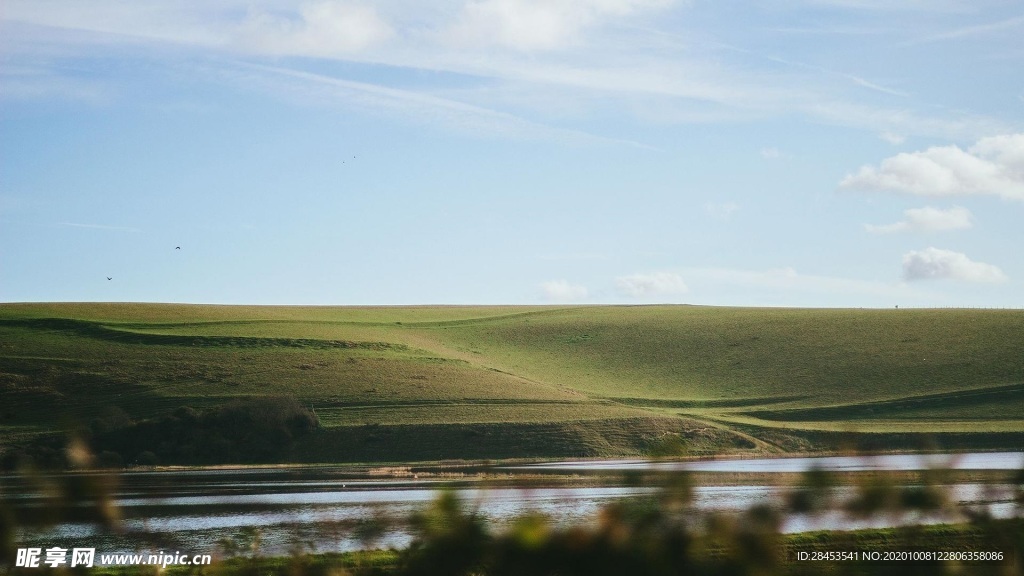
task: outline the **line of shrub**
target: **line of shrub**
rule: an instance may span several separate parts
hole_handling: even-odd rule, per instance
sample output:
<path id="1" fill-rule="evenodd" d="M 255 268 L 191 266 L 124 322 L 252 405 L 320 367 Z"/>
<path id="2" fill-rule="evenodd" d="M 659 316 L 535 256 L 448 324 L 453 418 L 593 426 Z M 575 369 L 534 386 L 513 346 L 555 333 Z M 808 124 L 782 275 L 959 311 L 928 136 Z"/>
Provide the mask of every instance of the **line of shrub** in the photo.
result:
<path id="1" fill-rule="evenodd" d="M 319 424 L 316 415 L 294 398 L 270 397 L 252 397 L 232 401 L 218 407 L 202 410 L 185 406 L 159 418 L 132 421 L 122 410 L 110 408 L 77 433 L 95 454 L 93 465 L 103 468 L 120 468 L 126 465 L 193 465 L 271 463 L 285 460 L 298 439 L 310 434 Z M 64 469 L 72 466 L 62 448 L 65 438 L 54 436 L 39 439 L 29 445 L 9 450 L 0 461 L 3 468 L 10 469 L 27 464 L 41 468 Z"/>

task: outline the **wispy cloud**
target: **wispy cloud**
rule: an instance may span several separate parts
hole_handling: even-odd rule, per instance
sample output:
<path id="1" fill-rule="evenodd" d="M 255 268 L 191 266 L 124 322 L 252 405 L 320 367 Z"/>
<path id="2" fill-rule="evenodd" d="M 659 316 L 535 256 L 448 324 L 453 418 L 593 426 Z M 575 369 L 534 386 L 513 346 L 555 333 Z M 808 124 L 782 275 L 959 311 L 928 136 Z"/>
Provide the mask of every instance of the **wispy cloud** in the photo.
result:
<path id="1" fill-rule="evenodd" d="M 544 299 L 553 302 L 576 302 L 584 300 L 588 297 L 589 291 L 585 286 L 577 284 L 573 284 L 565 280 L 553 280 L 544 282 L 540 286 L 540 288 Z"/>
<path id="2" fill-rule="evenodd" d="M 1019 127 L 1014 124 L 989 116 L 977 114 L 951 111 L 941 114 L 923 114 L 907 108 L 892 108 L 881 106 L 872 106 L 852 101 L 826 100 L 808 103 L 804 109 L 807 114 L 825 123 L 843 126 L 857 126 L 874 132 L 924 136 L 958 140 L 963 139 L 975 139 L 990 135 L 1015 131 Z"/>
<path id="3" fill-rule="evenodd" d="M 127 232 L 140 232 L 141 230 L 135 227 L 115 226 L 96 224 L 62 222 L 61 222 L 57 226 L 89 229 L 116 231 Z"/>
<path id="4" fill-rule="evenodd" d="M 232 13 L 244 8 L 244 4 L 232 0 L 216 3 L 204 3 L 191 0 L 170 4 L 141 0 L 134 2 L 122 2 L 118 0 L 99 0 L 87 3 L 62 0 L 9 0 L 4 3 L 3 18 L 11 22 L 62 30 L 108 35 L 106 42 L 133 43 L 148 41 L 195 46 L 223 46 L 232 31 L 225 24 Z M 96 39 L 77 35 L 71 41 L 94 43 Z"/>
<path id="5" fill-rule="evenodd" d="M 857 297 L 862 296 L 892 298 L 909 298 L 918 299 L 926 295 L 909 286 L 896 282 L 884 282 L 800 273 L 791 267 L 764 270 L 739 269 L 731 268 L 688 268 L 681 271 L 689 280 L 695 295 L 698 291 L 697 284 L 706 284 L 710 286 L 728 286 L 736 288 L 754 289 L 786 294 L 797 293 L 805 295 L 827 295 L 831 297 Z"/>
<path id="6" fill-rule="evenodd" d="M 601 252 L 565 252 L 561 253 L 547 253 L 538 255 L 537 259 L 548 261 L 595 261 L 606 260 L 610 258 L 612 254 Z"/>
<path id="7" fill-rule="evenodd" d="M 889 34 L 893 32 L 893 28 L 889 27 L 837 26 L 790 26 L 769 28 L 769 31 L 779 33 L 787 34 L 832 36 L 837 35 L 862 36 L 872 36 L 884 34 Z"/>
<path id="8" fill-rule="evenodd" d="M 101 104 L 109 101 L 112 97 L 109 89 L 101 84 L 91 80 L 64 75 L 57 71 L 36 66 L 30 67 L 17 67 L 5 66 L 0 68 L 0 99 L 17 100 L 49 100 L 53 99 L 79 101 L 94 104 Z"/>
<path id="9" fill-rule="evenodd" d="M 1024 15 L 1011 18 L 1005 19 L 999 21 L 957 28 L 940 33 L 911 40 L 905 43 L 905 45 L 921 44 L 952 40 L 1005 30 L 1011 30 L 1020 27 L 1024 27 Z"/>
<path id="10" fill-rule="evenodd" d="M 638 142 L 600 136 L 581 131 L 550 126 L 519 117 L 512 114 L 421 92 L 350 80 L 282 67 L 236 62 L 234 68 L 261 73 L 237 75 L 246 81 L 263 84 L 269 89 L 329 103 L 342 103 L 401 116 L 412 121 L 438 124 L 482 135 L 499 135 L 507 137 L 530 139 L 542 138 L 574 143 L 607 144 L 644 148 L 651 148 Z M 281 83 L 281 77 L 293 79 L 294 83 Z M 223 73 L 232 74 L 229 69 Z"/>
<path id="11" fill-rule="evenodd" d="M 263 54 L 317 56 L 322 57 L 343 57 L 385 42 L 395 36 L 396 32 L 371 6 L 336 0 L 322 0 L 299 5 L 297 18 L 289 18 L 265 10 L 250 11 L 235 33 L 235 44 L 247 50 Z"/>
<path id="12" fill-rule="evenodd" d="M 688 287 L 682 277 L 678 274 L 670 272 L 657 272 L 645 274 L 634 274 L 615 278 L 615 286 L 621 294 L 634 298 L 645 298 L 682 295 L 688 291 Z"/>
<path id="13" fill-rule="evenodd" d="M 966 0 L 801 0 L 800 3 L 828 6 L 839 8 L 868 11 L 895 12 L 924 12 L 955 13 L 972 12 L 977 9 L 976 3 Z"/>
<path id="14" fill-rule="evenodd" d="M 584 0 L 478 0 L 464 3 L 454 23 L 442 33 L 445 40 L 476 47 L 496 45 L 522 51 L 551 50 L 578 43 L 586 30 L 597 26 L 609 19 L 621 19 L 634 13 L 660 9 L 672 4 L 672 0 L 606 0 L 599 2 Z"/>
<path id="15" fill-rule="evenodd" d="M 901 144 L 906 140 L 906 136 L 889 131 L 884 131 L 878 136 L 883 140 L 893 145 L 897 145 Z"/>
<path id="16" fill-rule="evenodd" d="M 901 78 L 890 83 L 870 78 L 868 71 L 842 71 L 714 41 L 714 32 L 689 30 L 686 41 L 676 44 L 653 40 L 648 27 L 663 34 L 665 13 L 684 14 L 690 3 L 667 0 L 556 0 L 462 0 L 428 8 L 403 2 L 372 3 L 358 0 L 314 0 L 289 4 L 268 0 L 227 0 L 211 4 L 191 0 L 174 4 L 101 0 L 87 4 L 66 0 L 7 0 L 4 18 L 37 26 L 102 34 L 107 44 L 151 42 L 204 48 L 218 58 L 262 60 L 267 57 L 296 56 L 319 60 L 338 60 L 385 67 L 392 73 L 445 72 L 472 78 L 488 86 L 464 91 L 465 97 L 446 93 L 449 103 L 428 103 L 447 119 L 471 117 L 476 130 L 491 125 L 501 135 L 538 134 L 540 111 L 527 107 L 513 106 L 502 100 L 503 87 L 515 85 L 533 93 L 535 100 L 560 100 L 565 107 L 578 107 L 580 102 L 595 102 L 597 110 L 629 114 L 646 122 L 667 124 L 802 115 L 818 122 L 910 135 L 972 137 L 1004 131 L 1008 128 L 993 118 L 909 105 L 894 110 L 869 103 L 863 90 L 907 99 Z M 417 105 L 444 99 L 437 92 L 389 85 L 382 90 L 401 90 L 423 97 Z M 569 129 L 544 128 L 545 136 L 579 137 Z M 293 59 L 278 67 L 311 70 L 308 62 Z M 883 2 L 851 2 L 851 7 L 878 9 Z M 395 99 L 396 93 L 374 92 L 377 102 Z M 790 66 L 783 72 L 764 65 L 765 59 Z M 915 5 L 896 9 L 931 10 L 931 6 Z"/>
<path id="17" fill-rule="evenodd" d="M 904 97 L 908 97 L 911 95 L 908 92 L 884 86 L 874 82 L 872 82 L 854 74 L 840 74 L 844 77 L 858 85 L 872 90 L 895 96 Z"/>
<path id="18" fill-rule="evenodd" d="M 949 209 L 941 209 L 929 207 L 909 209 L 904 212 L 905 219 L 895 223 L 884 225 L 865 225 L 866 231 L 878 234 L 883 234 L 910 231 L 918 231 L 931 232 L 966 229 L 973 225 L 971 212 L 965 208 L 957 206 Z"/>
<path id="19" fill-rule="evenodd" d="M 707 213 L 716 218 L 724 220 L 728 220 L 733 214 L 741 209 L 741 207 L 737 202 L 731 201 L 721 203 L 713 203 L 711 202 L 705 203 L 704 208 Z"/>
<path id="20" fill-rule="evenodd" d="M 844 79 L 857 85 L 875 91 L 895 96 L 906 97 L 910 96 L 907 92 L 884 86 L 876 82 L 869 81 L 861 76 L 854 74 L 835 70 L 817 65 L 772 55 L 767 55 L 754 51 L 732 46 L 724 46 L 728 49 L 758 58 L 796 68 L 812 71 L 826 75 Z"/>
<path id="21" fill-rule="evenodd" d="M 924 250 L 907 252 L 903 258 L 903 275 L 906 280 L 911 281 L 942 279 L 950 279 L 986 283 L 1001 282 L 1007 279 L 1005 274 L 997 267 L 991 264 L 973 261 L 964 254 L 953 251 L 930 247 Z"/>

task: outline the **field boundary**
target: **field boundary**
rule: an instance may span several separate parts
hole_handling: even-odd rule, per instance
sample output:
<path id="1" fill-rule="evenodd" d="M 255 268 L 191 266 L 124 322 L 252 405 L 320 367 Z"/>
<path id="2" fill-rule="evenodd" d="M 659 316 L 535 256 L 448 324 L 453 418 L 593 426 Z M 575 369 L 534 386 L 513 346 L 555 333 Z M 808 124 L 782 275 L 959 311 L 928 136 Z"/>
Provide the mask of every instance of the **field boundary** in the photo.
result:
<path id="1" fill-rule="evenodd" d="M 987 404 L 991 402 L 1024 401 L 1024 383 L 1018 383 L 965 390 L 956 390 L 947 392 L 909 396 L 896 399 L 811 408 L 798 408 L 775 410 L 757 410 L 740 413 L 765 420 L 788 421 L 826 421 L 838 419 L 874 419 L 883 418 L 889 413 L 912 409 L 941 408 L 953 405 L 960 406 L 979 404 Z"/>

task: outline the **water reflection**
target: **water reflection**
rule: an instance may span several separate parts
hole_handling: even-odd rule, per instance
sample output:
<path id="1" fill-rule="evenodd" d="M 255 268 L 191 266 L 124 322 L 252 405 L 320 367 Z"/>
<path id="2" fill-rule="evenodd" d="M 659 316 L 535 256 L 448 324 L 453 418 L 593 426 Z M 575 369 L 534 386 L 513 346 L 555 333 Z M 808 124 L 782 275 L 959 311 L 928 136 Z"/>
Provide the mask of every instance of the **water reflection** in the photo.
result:
<path id="1" fill-rule="evenodd" d="M 65 523 L 52 528 L 20 532 L 18 541 L 35 546 L 94 546 L 108 553 L 139 553 L 152 548 L 155 539 L 161 548 L 173 545 L 190 552 L 209 553 L 216 550 L 219 541 L 235 537 L 246 529 L 258 528 L 261 533 L 261 552 L 270 555 L 286 554 L 297 547 L 314 552 L 355 550 L 367 545 L 351 534 L 354 523 L 372 517 L 388 517 L 391 528 L 371 544 L 376 547 L 404 547 L 410 540 L 406 519 L 436 497 L 438 480 L 409 478 L 369 480 L 352 478 L 350 468 L 327 468 L 294 470 L 180 471 L 126 473 L 115 500 L 124 518 L 122 534 L 107 534 L 88 524 Z M 923 463 L 965 469 L 1008 469 L 1024 467 L 1024 453 L 995 453 L 937 457 L 899 456 L 765 459 L 753 461 L 717 461 L 673 463 L 639 461 L 571 462 L 527 467 L 533 470 L 667 470 L 767 472 L 801 472 L 814 465 L 835 470 L 919 470 Z M 611 500 L 651 496 L 658 488 L 638 486 L 602 486 L 522 488 L 475 485 L 466 481 L 450 490 L 498 529 L 528 512 L 540 512 L 560 525 L 592 522 L 599 510 Z M 739 512 L 760 504 L 779 504 L 789 486 L 741 485 L 737 486 L 701 486 L 694 490 L 693 506 L 700 511 Z M 834 511 L 812 516 L 789 516 L 782 527 L 784 532 L 831 529 L 849 529 L 962 520 L 957 516 L 904 513 L 859 520 Z M 949 497 L 961 504 L 986 508 L 994 517 L 1006 517 L 1014 513 L 1012 485 L 968 483 L 948 486 Z M 25 507 L 42 506 L 42 499 L 16 477 L 4 477 L 5 494 Z M 853 496 L 855 487 L 840 486 L 833 489 L 837 501 Z"/>
<path id="2" fill-rule="evenodd" d="M 508 469 L 575 471 L 615 471 L 648 470 L 706 472 L 802 472 L 813 467 L 837 472 L 878 470 L 897 471 L 914 471 L 941 468 L 959 470 L 1015 470 L 1024 468 L 1024 452 L 994 452 L 989 453 L 941 454 L 897 454 L 889 455 L 778 458 L 666 462 L 639 460 L 569 461 L 510 467 Z"/>

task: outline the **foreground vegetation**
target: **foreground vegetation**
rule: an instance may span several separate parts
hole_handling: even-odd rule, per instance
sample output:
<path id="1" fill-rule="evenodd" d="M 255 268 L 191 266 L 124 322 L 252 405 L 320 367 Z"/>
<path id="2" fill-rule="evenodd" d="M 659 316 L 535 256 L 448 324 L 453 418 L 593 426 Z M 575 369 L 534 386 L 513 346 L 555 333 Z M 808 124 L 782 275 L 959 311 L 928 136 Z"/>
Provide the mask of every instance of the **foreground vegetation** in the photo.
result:
<path id="1" fill-rule="evenodd" d="M 1021 520 L 997 520 L 973 524 L 942 525 L 908 529 L 869 529 L 850 532 L 817 532 L 774 536 L 753 531 L 723 530 L 711 537 L 690 540 L 691 549 L 657 550 L 666 543 L 655 540 L 630 543 L 641 550 L 629 550 L 627 546 L 616 546 L 604 535 L 597 545 L 614 545 L 611 551 L 580 548 L 558 560 L 557 555 L 568 552 L 542 540 L 553 535 L 536 519 L 524 518 L 516 531 L 486 544 L 502 551 L 495 561 L 477 557 L 478 563 L 466 570 L 465 563 L 410 565 L 413 551 L 379 550 L 280 557 L 232 557 L 203 572 L 226 576 L 257 574 L 268 575 L 310 575 L 348 574 L 371 576 L 399 576 L 405 574 L 512 574 L 531 576 L 548 574 L 613 575 L 625 574 L 758 575 L 938 575 L 947 574 L 1009 576 L 1022 573 L 1017 560 L 1023 550 L 1019 536 L 1024 527 Z M 865 554 L 892 552 L 925 553 L 941 550 L 984 553 L 999 549 L 1015 560 L 958 562 L 890 561 L 864 559 Z M 137 567 L 110 567 L 98 569 L 92 573 L 116 576 L 148 573 Z M 800 558 L 821 558 L 838 551 L 858 552 L 860 559 L 844 561 L 808 560 Z M 680 558 L 673 562 L 671 558 L 644 558 L 653 550 L 669 555 L 676 551 Z M 186 567 L 169 567 L 164 573 L 185 575 L 197 572 Z M 573 535 L 584 541 L 595 536 L 581 531 Z M 695 549 L 705 556 L 686 560 L 687 553 L 694 554 Z M 614 528 L 636 529 L 625 523 Z M 564 534 L 551 539 L 564 540 Z M 607 524 L 597 530 L 613 528 Z"/>
<path id="2" fill-rule="evenodd" d="M 804 473 L 790 491 L 777 502 L 757 505 L 739 513 L 706 512 L 695 505 L 691 475 L 655 472 L 627 479 L 630 483 L 661 488 L 654 495 L 607 503 L 592 521 L 564 526 L 538 513 L 519 516 L 506 530 L 496 531 L 479 512 L 459 501 L 453 492 L 439 492 L 434 502 L 405 519 L 378 517 L 345 522 L 325 528 L 340 538 L 356 537 L 369 551 L 343 554 L 307 554 L 300 546 L 288 557 L 263 557 L 260 552 L 258 528 L 245 528 L 237 538 L 221 540 L 221 551 L 210 566 L 166 569 L 171 574 L 319 576 L 333 574 L 413 576 L 558 575 L 752 575 L 769 576 L 835 574 L 951 574 L 1012 576 L 1024 573 L 1024 470 L 1017 472 L 1000 498 L 1016 507 L 1012 517 L 997 520 L 983 503 L 960 508 L 946 492 L 943 470 L 930 470 L 919 483 L 908 485 L 883 472 L 846 478 L 814 468 Z M 116 533 L 121 529 L 114 492 L 117 477 L 92 474 L 39 476 L 37 492 L 44 496 L 41 506 L 6 498 L 0 490 L 0 571 L 6 574 L 71 573 L 67 566 L 30 568 L 16 566 L 16 547 L 36 544 L 16 541 L 20 527 L 43 527 L 66 522 L 96 526 L 95 534 Z M 820 515 L 841 511 L 851 518 L 924 518 L 931 514 L 960 513 L 968 520 L 961 524 L 786 535 L 779 531 L 788 515 Z M 404 550 L 372 550 L 374 542 L 394 526 L 407 526 L 414 539 Z M 119 575 L 154 574 L 166 571 L 152 566 L 98 567 L 90 572 Z M 96 460 L 82 445 L 71 445 L 68 450 L 75 466 L 88 466 Z M 851 479 L 855 481 L 853 494 L 840 500 L 836 486 Z M 159 535 L 152 534 L 154 546 L 165 547 Z"/>
<path id="3" fill-rule="evenodd" d="M 670 452 L 701 454 L 829 451 L 852 444 L 878 449 L 1019 448 L 1024 442 L 1024 310 L 826 310 L 714 308 L 685 306 L 517 307 L 249 307 L 130 304 L 2 304 L 0 318 L 0 450 L 22 446 L 46 435 L 93 428 L 97 419 L 125 428 L 172 417 L 182 407 L 200 414 L 249 396 L 291 397 L 314 416 L 320 427 L 294 438 L 275 458 L 294 462 L 397 461 L 469 458 L 620 456 Z M 143 451 L 133 445 L 117 453 L 129 464 Z M 261 461 L 240 455 L 231 461 Z"/>

